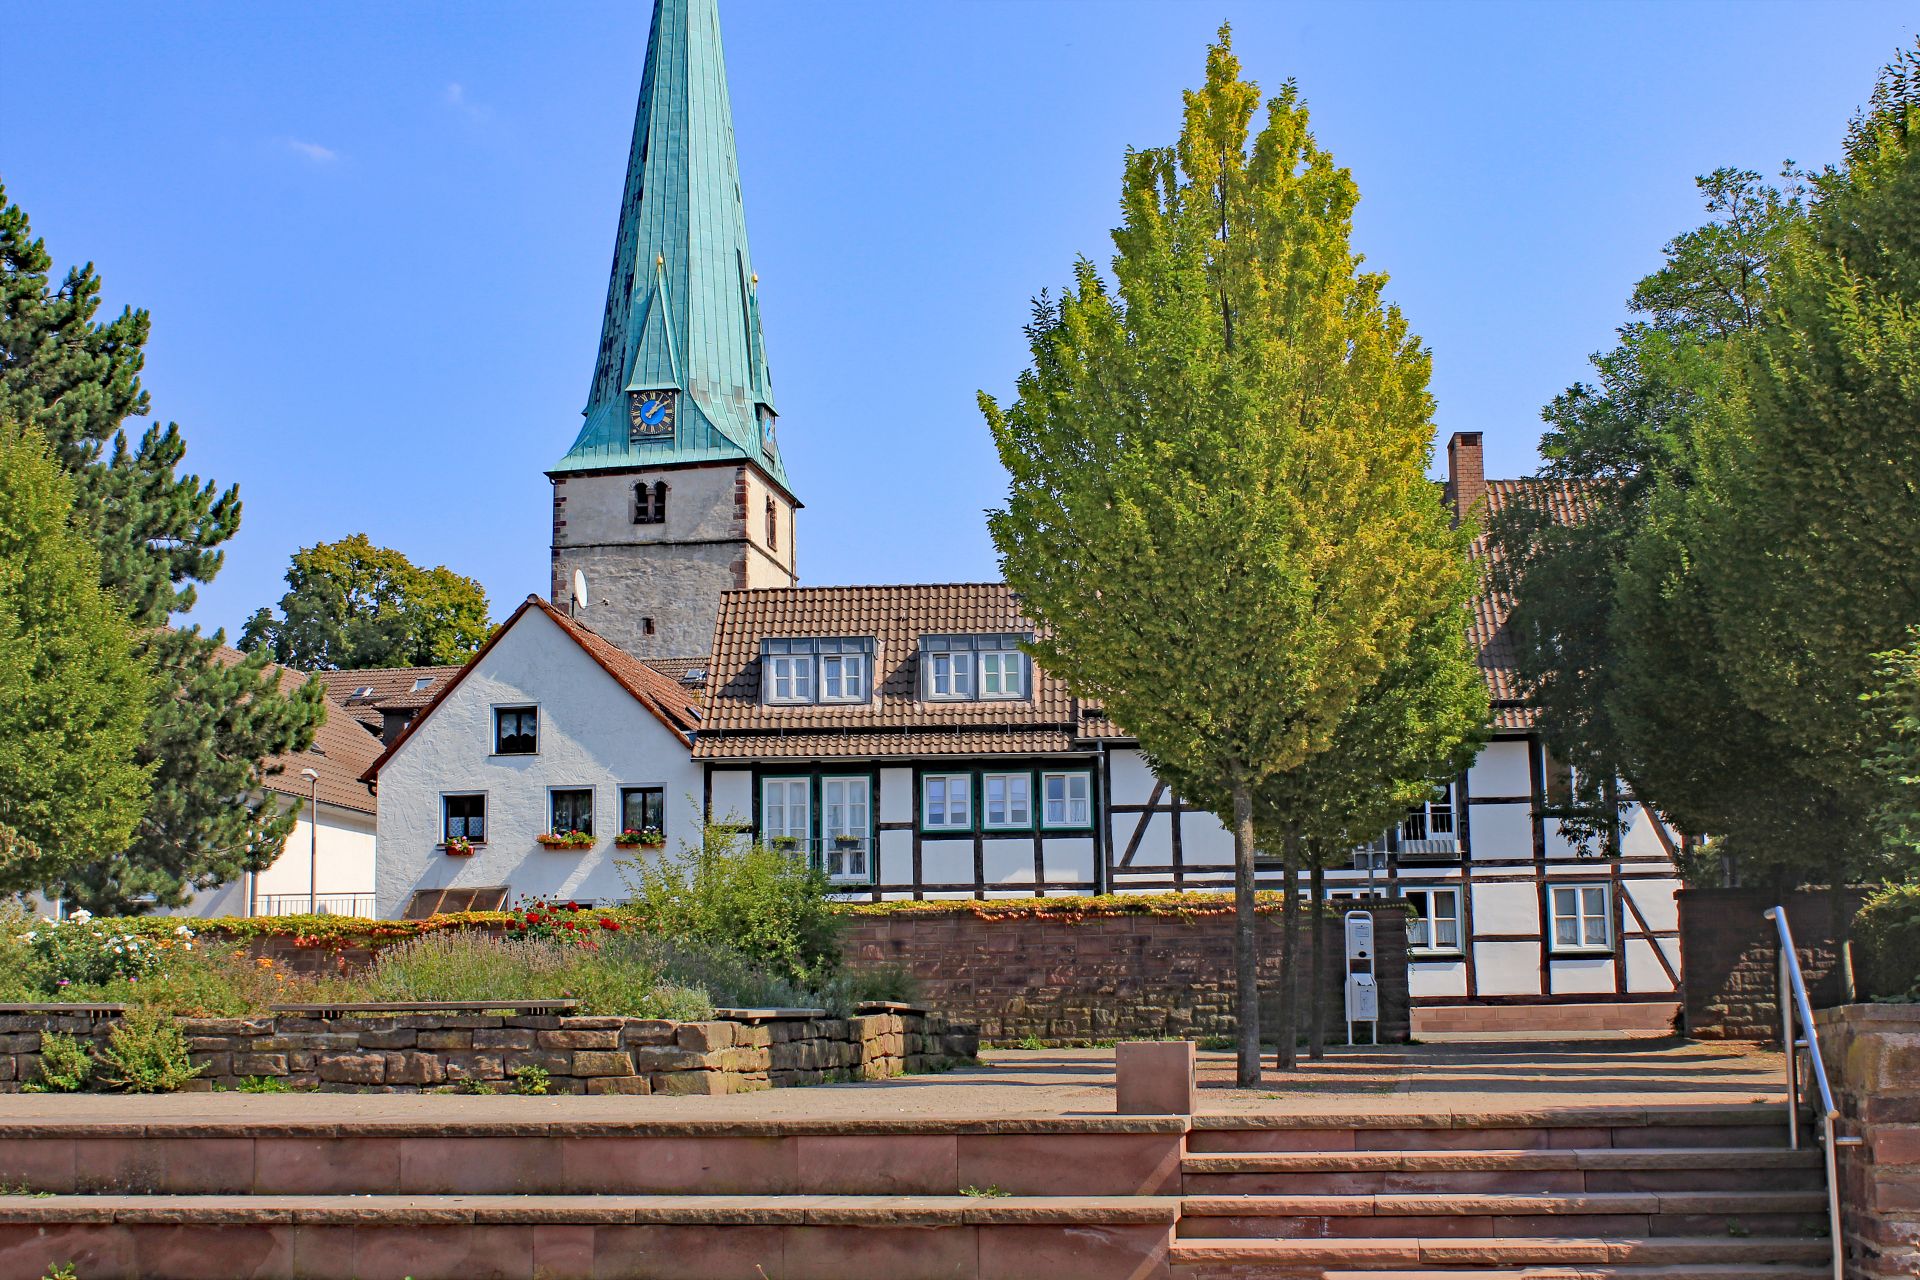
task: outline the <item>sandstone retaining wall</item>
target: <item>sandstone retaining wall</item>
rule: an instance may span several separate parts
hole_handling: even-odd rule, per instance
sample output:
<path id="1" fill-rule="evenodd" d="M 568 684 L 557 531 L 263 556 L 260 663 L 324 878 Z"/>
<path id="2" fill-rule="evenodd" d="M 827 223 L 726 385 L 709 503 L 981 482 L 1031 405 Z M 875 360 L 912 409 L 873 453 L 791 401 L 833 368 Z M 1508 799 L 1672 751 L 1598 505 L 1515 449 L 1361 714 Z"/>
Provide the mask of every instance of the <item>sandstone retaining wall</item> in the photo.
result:
<path id="1" fill-rule="evenodd" d="M 1819 1044 L 1836 1093 L 1841 1135 L 1862 1138 L 1861 1145 L 1836 1147 L 1848 1280 L 1873 1280 L 1920 1275 L 1920 1005 L 1852 1005 L 1818 1011 L 1815 1016 Z"/>
<path id="2" fill-rule="evenodd" d="M 1138 914 L 1071 918 L 1071 900 L 1064 900 L 1060 919 L 1035 914 L 977 915 L 969 911 L 908 911 L 849 917 L 843 936 L 843 951 L 851 967 L 904 966 L 916 980 L 921 999 L 977 1026 L 984 1040 L 1005 1043 L 1031 1036 L 1054 1044 L 1109 1039 L 1182 1039 L 1232 1035 L 1235 1031 L 1231 912 Z M 1403 911 L 1375 911 L 1381 1040 L 1404 1041 L 1409 1036 L 1408 990 Z M 1343 1039 L 1344 944 L 1342 915 L 1332 911 L 1321 919 L 1328 959 L 1324 990 L 1328 1039 Z M 1258 933 L 1263 1028 L 1277 1026 L 1280 979 L 1278 921 L 1263 914 Z M 1307 962 L 1311 926 L 1301 927 L 1299 943 L 1302 966 Z"/>
<path id="3" fill-rule="evenodd" d="M 547 1071 L 549 1092 L 579 1094 L 719 1094 L 943 1070 L 975 1056 L 979 1036 L 937 1014 L 899 1010 L 844 1017 L 803 1017 L 682 1023 L 621 1017 L 484 1015 L 436 1013 L 330 1018 L 279 1016 L 178 1020 L 200 1074 L 190 1088 L 235 1087 L 248 1078 L 268 1077 L 298 1088 L 351 1092 L 408 1093 L 472 1084 L 512 1089 L 516 1070 L 535 1066 Z M 79 1015 L 37 1013 L 0 1015 L 0 1092 L 14 1092 L 39 1077 L 42 1037 L 61 1031 L 104 1046 L 113 1022 Z"/>
<path id="4" fill-rule="evenodd" d="M 1680 942 L 1684 965 L 1683 986 L 1686 1034 L 1699 1039 L 1778 1039 L 1778 946 L 1774 925 L 1763 916 L 1771 906 L 1786 906 L 1811 1001 L 1815 1008 L 1841 1004 L 1845 996 L 1841 964 L 1841 942 L 1866 890 L 1845 890 L 1838 913 L 1827 889 L 1804 890 L 1785 895 L 1763 890 L 1690 888 L 1678 892 Z"/>

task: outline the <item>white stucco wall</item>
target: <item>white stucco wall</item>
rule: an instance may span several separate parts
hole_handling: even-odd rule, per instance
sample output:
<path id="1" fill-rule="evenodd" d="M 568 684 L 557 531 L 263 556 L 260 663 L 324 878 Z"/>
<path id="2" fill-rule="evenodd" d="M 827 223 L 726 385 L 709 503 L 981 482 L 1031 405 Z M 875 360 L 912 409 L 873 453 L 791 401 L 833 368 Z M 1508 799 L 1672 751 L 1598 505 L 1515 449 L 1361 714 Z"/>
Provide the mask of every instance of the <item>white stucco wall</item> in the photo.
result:
<path id="1" fill-rule="evenodd" d="M 364 900 L 344 901 L 350 895 L 369 895 L 375 893 L 376 865 L 376 828 L 374 815 L 321 803 L 316 844 L 313 840 L 314 829 L 304 806 L 276 861 L 252 878 L 252 903 L 248 898 L 248 879 L 243 877 L 196 894 L 188 904 L 165 914 L 206 918 L 266 913 L 274 908 L 269 899 L 280 895 L 299 896 L 302 911 L 315 884 L 323 906 L 343 914 L 362 905 Z M 283 809 L 298 803 L 290 798 L 281 797 Z M 310 878 L 310 866 L 317 865 L 317 876 Z"/>
<path id="2" fill-rule="evenodd" d="M 665 792 L 667 853 L 699 837 L 702 778 L 689 749 L 539 610 L 528 610 L 384 764 L 378 780 L 379 825 L 378 913 L 397 916 L 417 888 L 508 886 L 510 903 L 526 895 L 611 901 L 628 896 L 616 861 L 661 854 L 615 847 L 620 787 L 661 787 Z M 594 790 L 595 846 L 586 850 L 547 850 L 534 841 L 549 828 L 549 788 L 589 788 Z M 470 857 L 450 857 L 442 850 L 442 795 L 478 791 L 487 796 L 487 841 Z M 531 704 L 540 709 L 538 751 L 532 755 L 494 755 L 493 708 Z"/>

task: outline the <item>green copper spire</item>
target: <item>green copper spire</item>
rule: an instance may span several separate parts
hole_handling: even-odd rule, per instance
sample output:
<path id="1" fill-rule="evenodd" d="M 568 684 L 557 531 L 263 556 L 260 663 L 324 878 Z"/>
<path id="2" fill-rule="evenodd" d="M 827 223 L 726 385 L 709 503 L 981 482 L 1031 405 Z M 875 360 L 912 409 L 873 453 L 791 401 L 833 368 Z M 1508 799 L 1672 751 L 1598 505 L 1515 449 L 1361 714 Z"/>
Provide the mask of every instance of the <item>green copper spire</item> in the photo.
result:
<path id="1" fill-rule="evenodd" d="M 736 459 L 752 460 L 788 488 L 773 432 L 774 402 L 758 314 L 757 283 L 748 248 L 716 0 L 656 0 L 631 149 L 600 346 L 581 432 L 553 473 Z M 674 392 L 666 418 L 648 392 Z"/>

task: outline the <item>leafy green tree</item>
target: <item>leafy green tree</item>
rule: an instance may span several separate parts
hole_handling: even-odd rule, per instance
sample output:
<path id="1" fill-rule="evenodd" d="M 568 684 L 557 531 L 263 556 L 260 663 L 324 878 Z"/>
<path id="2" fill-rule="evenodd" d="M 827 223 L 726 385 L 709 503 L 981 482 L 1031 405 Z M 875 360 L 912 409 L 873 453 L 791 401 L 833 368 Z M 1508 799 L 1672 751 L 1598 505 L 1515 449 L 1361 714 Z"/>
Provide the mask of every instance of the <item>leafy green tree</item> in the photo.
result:
<path id="1" fill-rule="evenodd" d="M 1509 624 L 1523 681 L 1550 750 L 1575 768 L 1577 796 L 1562 817 L 1573 835 L 1604 839 L 1613 822 L 1611 780 L 1621 777 L 1692 835 L 1720 833 L 1774 789 L 1767 778 L 1779 761 L 1753 716 L 1736 711 L 1714 663 L 1711 621 L 1700 615 L 1690 564 L 1669 537 L 1670 523 L 1654 513 L 1656 488 L 1681 492 L 1692 485 L 1694 433 L 1700 423 L 1727 411 L 1740 396 L 1742 347 L 1765 313 L 1773 266 L 1801 209 L 1797 190 L 1774 188 L 1755 172 L 1721 169 L 1698 180 L 1710 221 L 1668 243 L 1665 263 L 1635 288 L 1630 304 L 1639 318 L 1621 328 L 1619 346 L 1594 358 L 1595 382 L 1575 384 L 1546 407 L 1540 478 L 1550 483 L 1522 490 L 1489 524 L 1496 568 L 1490 586 L 1513 600 Z M 1557 518 L 1553 499 L 1573 494 L 1579 517 L 1570 523 Z"/>
<path id="2" fill-rule="evenodd" d="M 1905 52 L 1881 78 L 1871 106 L 1853 125 L 1842 164 L 1817 176 L 1809 219 L 1792 235 L 1775 271 L 1772 318 L 1752 342 L 1742 409 L 1703 426 L 1697 456 L 1698 480 L 1680 511 L 1686 548 L 1695 560 L 1716 628 L 1721 667 L 1733 691 L 1793 752 L 1794 771 L 1776 783 L 1822 800 L 1826 839 L 1797 853 L 1795 869 L 1816 881 L 1880 874 L 1890 869 L 1879 827 L 1887 796 L 1874 760 L 1886 749 L 1885 726 L 1869 697 L 1882 684 L 1881 655 L 1902 645 L 1920 615 L 1920 331 L 1920 147 L 1920 45 Z"/>
<path id="3" fill-rule="evenodd" d="M 1234 836 L 1239 1080 L 1257 1084 L 1260 1071 L 1253 898 L 1256 801 L 1263 785 L 1329 748 L 1343 719 L 1406 652 L 1420 624 L 1443 610 L 1465 568 L 1463 537 L 1451 530 L 1425 471 L 1432 444 L 1429 357 L 1349 244 L 1356 184 L 1313 139 L 1295 86 L 1269 101 L 1265 126 L 1247 147 L 1259 90 L 1240 79 L 1225 27 L 1208 56 L 1206 87 L 1188 94 L 1181 142 L 1128 156 L 1111 287 L 1084 258 L 1057 307 L 1043 297 L 1029 332 L 1032 360 L 1007 408 L 983 393 L 980 401 L 1010 479 L 1007 505 L 988 516 L 1005 575 L 1039 625 L 1033 655 L 1083 696 L 1098 698 L 1155 761 L 1216 797 Z M 1289 856 L 1302 836 L 1298 818 L 1286 823 Z"/>
<path id="4" fill-rule="evenodd" d="M 146 729 L 137 758 L 152 776 L 144 816 L 126 848 L 95 842 L 88 859 L 45 887 L 98 910 L 141 909 L 150 902 L 178 904 L 192 888 L 270 863 L 292 822 L 275 799 L 257 793 L 265 759 L 281 751 L 304 749 L 325 712 L 318 688 L 286 698 L 264 665 L 222 666 L 221 636 L 165 628 L 171 615 L 192 607 L 196 583 L 211 580 L 241 516 L 237 492 L 179 472 L 186 445 L 177 425 L 151 426 L 134 443 L 125 429 L 128 418 L 147 412 L 148 398 L 139 381 L 150 320 L 144 311 L 130 310 L 100 322 L 100 281 L 90 265 L 70 270 L 57 286 L 51 281 L 51 254 L 32 234 L 26 214 L 0 191 L 0 413 L 38 431 L 72 476 L 77 525 L 95 543 L 100 579 L 145 631 L 142 656 L 156 677 L 146 704 Z"/>
<path id="5" fill-rule="evenodd" d="M 281 854 L 300 813 L 263 788 L 276 755 L 304 750 L 327 714 L 323 686 L 272 667 L 265 654 L 239 655 L 221 645 L 222 635 L 160 629 L 145 634 L 144 652 L 173 696 L 151 706 L 139 758 L 152 769 L 152 789 L 145 814 L 124 856 L 95 858 L 74 867 L 54 890 L 97 914 L 131 914 L 185 903 L 193 893 L 266 868 Z"/>
<path id="6" fill-rule="evenodd" d="M 1442 609 L 1419 625 L 1406 652 L 1349 708 L 1326 747 L 1293 770 L 1267 778 L 1255 796 L 1255 828 L 1263 848 L 1284 850 L 1290 829 L 1296 831 L 1299 857 L 1312 876 L 1308 899 L 1316 921 L 1325 899 L 1324 872 L 1328 865 L 1347 861 L 1353 850 L 1399 822 L 1409 808 L 1464 772 L 1485 739 L 1489 710 L 1487 692 L 1465 640 L 1470 579 L 1460 574 L 1435 586 L 1445 597 Z M 1280 1023 L 1274 1034 L 1282 1069 L 1293 1064 L 1297 1010 L 1295 977 L 1307 971 L 1313 1003 L 1308 1039 L 1317 1057 L 1322 1037 L 1324 953 L 1321 929 L 1314 928 L 1310 965 L 1286 964 Z M 1185 800 L 1218 810 L 1225 802 L 1206 779 L 1184 778 L 1175 769 L 1170 779 Z M 1297 928 L 1296 894 L 1287 898 L 1281 919 L 1283 952 L 1296 956 L 1289 934 Z M 1286 883 L 1297 887 L 1299 866 L 1287 866 Z"/>
<path id="7" fill-rule="evenodd" d="M 441 566 L 422 570 L 396 550 L 374 546 L 365 534 L 296 551 L 286 579 L 290 588 L 280 601 L 280 617 L 263 608 L 250 618 L 239 643 L 244 651 L 268 650 L 277 662 L 301 669 L 346 669 L 462 663 L 476 652 L 491 630 L 486 594 L 477 582 Z"/>
<path id="8" fill-rule="evenodd" d="M 120 604 L 99 583 L 99 557 L 85 534 L 72 527 L 74 482 L 62 472 L 37 433 L 0 421 L 0 893 L 32 890 L 99 848 L 123 846 L 140 817 L 148 786 L 147 770 L 135 757 L 152 680 L 136 652 L 137 636 Z"/>

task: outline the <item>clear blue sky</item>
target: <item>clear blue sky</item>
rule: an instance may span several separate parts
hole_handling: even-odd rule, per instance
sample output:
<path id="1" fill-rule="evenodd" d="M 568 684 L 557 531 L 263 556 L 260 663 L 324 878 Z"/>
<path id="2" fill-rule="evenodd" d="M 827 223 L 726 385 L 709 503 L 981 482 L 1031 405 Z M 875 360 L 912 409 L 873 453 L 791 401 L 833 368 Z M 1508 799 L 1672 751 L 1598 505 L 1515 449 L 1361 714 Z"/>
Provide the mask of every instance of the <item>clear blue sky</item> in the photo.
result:
<path id="1" fill-rule="evenodd" d="M 1107 258 L 1123 150 L 1175 137 L 1182 89 L 1201 80 L 1204 47 L 1224 15 L 1247 73 L 1268 90 L 1299 80 L 1321 140 L 1358 178 L 1357 242 L 1434 353 L 1439 432 L 1484 430 L 1494 475 L 1531 470 L 1540 407 L 1608 343 L 1632 283 L 1699 213 L 1691 177 L 1724 163 L 1761 169 L 1833 159 L 1846 120 L 1920 16 L 1913 3 L 1286 3 L 1058 0 L 887 3 L 721 0 L 745 196 L 789 469 L 802 501 L 798 563 L 806 583 L 980 579 L 997 572 L 981 516 L 1003 484 L 973 395 L 1007 391 L 1026 356 L 1019 332 L 1031 294 L 1063 281 L 1076 254 Z M 61 4 L 13 7 L 0 90 L 0 175 L 63 265 L 90 257 L 104 273 L 110 305 L 145 305 L 155 316 L 146 377 L 156 415 L 183 424 L 196 472 L 241 485 L 245 525 L 194 617 L 231 628 L 278 595 L 294 548 L 356 532 L 481 579 L 500 614 L 547 583 L 550 490 L 541 472 L 572 443 L 590 376 L 651 4 Z"/>

